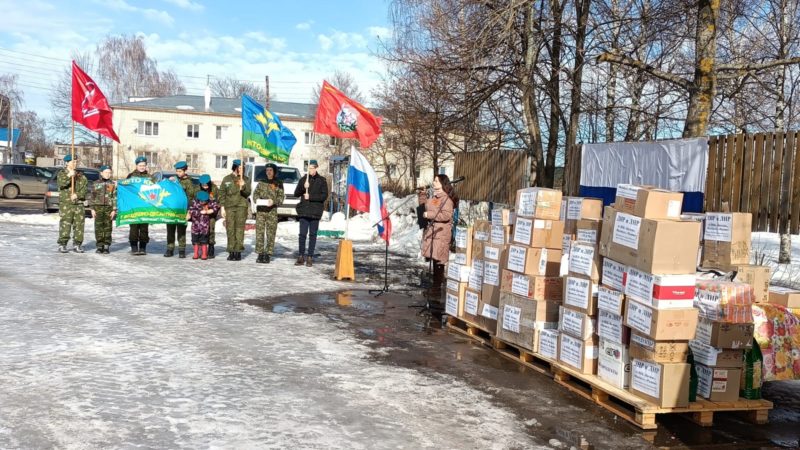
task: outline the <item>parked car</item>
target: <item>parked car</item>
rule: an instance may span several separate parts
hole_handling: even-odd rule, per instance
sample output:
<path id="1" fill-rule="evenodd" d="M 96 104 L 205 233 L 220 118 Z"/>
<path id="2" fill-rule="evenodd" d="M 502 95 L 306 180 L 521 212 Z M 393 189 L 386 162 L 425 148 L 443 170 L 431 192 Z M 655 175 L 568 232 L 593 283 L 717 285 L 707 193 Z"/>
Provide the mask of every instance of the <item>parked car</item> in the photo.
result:
<path id="1" fill-rule="evenodd" d="M 59 192 L 57 182 L 58 173 L 63 169 L 56 169 L 46 184 L 47 188 L 43 202 L 43 208 L 45 212 L 59 212 Z M 100 179 L 100 173 L 98 169 L 86 168 L 78 168 L 77 170 L 84 174 L 88 181 L 87 196 L 87 200 L 84 204 L 87 210 L 87 214 L 89 214 L 88 201 L 93 190 L 93 183 Z"/>
<path id="2" fill-rule="evenodd" d="M 298 169 L 292 166 L 274 163 L 278 168 L 277 177 L 283 182 L 285 195 L 285 199 L 282 205 L 278 206 L 278 215 L 281 217 L 296 217 L 296 207 L 299 202 L 299 198 L 294 196 L 295 189 L 301 177 Z M 257 162 L 259 163 L 246 163 L 244 171 L 244 175 L 251 179 L 250 213 L 254 216 L 257 208 L 252 200 L 252 193 L 254 193 L 258 182 L 266 179 L 266 163 Z"/>
<path id="3" fill-rule="evenodd" d="M 13 199 L 20 195 L 28 195 L 43 196 L 47 191 L 47 185 L 48 181 L 53 175 L 52 171 L 44 168 L 23 164 L 8 164 L 4 165 L 0 165 L 0 193 L 4 198 Z"/>
<path id="4" fill-rule="evenodd" d="M 177 177 L 177 173 L 173 171 L 158 171 L 153 174 L 153 178 L 155 182 L 159 182 L 165 179 L 169 179 L 172 177 Z M 194 185 L 199 186 L 199 179 L 201 175 L 199 174 L 188 173 L 187 175 L 192 179 Z"/>

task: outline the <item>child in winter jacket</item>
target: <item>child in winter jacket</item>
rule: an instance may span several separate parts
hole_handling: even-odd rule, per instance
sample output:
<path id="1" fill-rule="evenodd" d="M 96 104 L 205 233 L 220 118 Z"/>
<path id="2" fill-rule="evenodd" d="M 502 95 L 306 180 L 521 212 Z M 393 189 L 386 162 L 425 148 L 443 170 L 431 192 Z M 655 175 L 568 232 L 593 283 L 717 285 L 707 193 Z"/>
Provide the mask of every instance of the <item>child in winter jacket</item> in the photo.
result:
<path id="1" fill-rule="evenodd" d="M 208 192 L 200 191 L 195 194 L 195 197 L 187 213 L 187 220 L 192 220 L 191 235 L 194 252 L 193 259 L 197 259 L 208 260 L 208 249 L 211 219 L 215 217 L 220 208 L 219 204 L 214 200 L 209 198 Z"/>

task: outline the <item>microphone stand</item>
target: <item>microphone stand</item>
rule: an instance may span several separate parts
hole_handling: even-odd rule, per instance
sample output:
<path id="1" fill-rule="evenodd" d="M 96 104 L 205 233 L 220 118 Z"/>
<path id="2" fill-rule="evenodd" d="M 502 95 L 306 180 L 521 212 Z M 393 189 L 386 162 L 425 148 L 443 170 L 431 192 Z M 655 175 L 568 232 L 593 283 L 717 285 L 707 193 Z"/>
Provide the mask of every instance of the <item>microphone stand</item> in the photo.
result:
<path id="1" fill-rule="evenodd" d="M 385 239 L 384 278 L 384 286 L 380 289 L 374 289 L 367 291 L 371 294 L 376 293 L 375 298 L 385 293 L 389 292 L 388 265 L 389 242 Z M 387 222 L 394 213 L 404 207 L 410 200 L 415 197 L 411 196 L 384 217 L 371 226 L 376 227 L 382 223 Z M 396 291 L 410 297 L 412 295 L 403 291 Z"/>

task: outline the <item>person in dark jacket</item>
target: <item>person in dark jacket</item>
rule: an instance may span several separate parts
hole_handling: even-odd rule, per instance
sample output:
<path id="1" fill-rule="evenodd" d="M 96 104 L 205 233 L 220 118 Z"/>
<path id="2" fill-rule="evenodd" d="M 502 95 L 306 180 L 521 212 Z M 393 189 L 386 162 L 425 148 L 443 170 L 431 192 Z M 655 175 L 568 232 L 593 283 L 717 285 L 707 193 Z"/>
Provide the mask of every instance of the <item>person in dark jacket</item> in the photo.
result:
<path id="1" fill-rule="evenodd" d="M 298 182 L 294 195 L 301 199 L 296 208 L 300 224 L 299 243 L 299 257 L 294 265 L 305 265 L 311 268 L 315 248 L 319 222 L 323 214 L 324 204 L 328 196 L 328 188 L 326 179 L 317 173 L 318 164 L 316 160 L 309 161 L 308 173 Z M 306 250 L 306 240 L 308 236 L 308 247 Z"/>

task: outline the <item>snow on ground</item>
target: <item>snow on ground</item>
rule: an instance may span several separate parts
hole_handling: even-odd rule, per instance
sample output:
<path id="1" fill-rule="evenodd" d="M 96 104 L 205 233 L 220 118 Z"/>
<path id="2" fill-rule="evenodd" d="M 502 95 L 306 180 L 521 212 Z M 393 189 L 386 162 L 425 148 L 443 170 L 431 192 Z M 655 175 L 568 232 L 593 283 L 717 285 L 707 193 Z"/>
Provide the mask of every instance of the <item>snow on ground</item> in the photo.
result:
<path id="1" fill-rule="evenodd" d="M 273 313 L 237 301 L 248 298 L 338 289 L 349 285 L 331 281 L 333 241 L 320 240 L 325 260 L 311 268 L 293 266 L 296 244 L 296 222 L 281 223 L 276 262 L 257 266 L 251 252 L 253 235 L 248 233 L 244 262 L 224 261 L 224 232 L 218 232 L 218 248 L 223 257 L 208 262 L 163 257 L 165 226 L 151 226 L 151 255 L 127 255 L 127 227 L 115 229 L 111 255 L 94 254 L 93 220 L 86 220 L 86 255 L 56 253 L 57 222 L 56 215 L 0 216 L 0 376 L 0 448 L 109 448 L 132 447 L 165 448 L 532 448 L 536 445 L 517 416 L 492 402 L 490 397 L 449 376 L 422 373 L 371 361 L 369 348 L 342 326 L 318 314 Z"/>
<path id="2" fill-rule="evenodd" d="M 772 281 L 773 283 L 800 289 L 800 235 L 791 235 L 792 251 L 792 264 L 778 264 L 778 260 L 780 245 L 780 234 L 772 233 L 757 232 L 752 234 L 752 244 L 751 263 L 756 264 L 769 265 L 772 269 Z"/>

